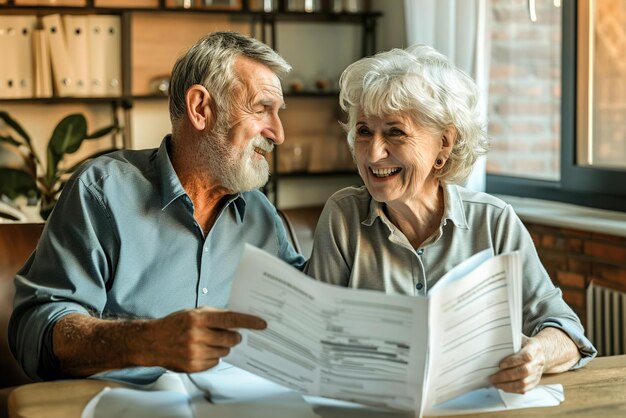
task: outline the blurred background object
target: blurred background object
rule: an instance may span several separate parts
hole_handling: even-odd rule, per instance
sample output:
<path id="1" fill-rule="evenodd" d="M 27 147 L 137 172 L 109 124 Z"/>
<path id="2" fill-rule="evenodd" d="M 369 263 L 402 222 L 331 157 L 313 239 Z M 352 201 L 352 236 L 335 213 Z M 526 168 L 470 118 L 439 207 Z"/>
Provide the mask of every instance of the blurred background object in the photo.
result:
<path id="1" fill-rule="evenodd" d="M 280 147 L 280 155 L 278 167 L 278 171 L 282 173 L 295 172 L 305 172 L 308 170 L 310 151 L 309 143 L 299 143 L 294 140 Z"/>
<path id="2" fill-rule="evenodd" d="M 169 92 L 170 79 L 169 75 L 165 76 L 161 76 L 150 79 L 150 92 L 153 94 L 163 96 L 168 96 Z"/>

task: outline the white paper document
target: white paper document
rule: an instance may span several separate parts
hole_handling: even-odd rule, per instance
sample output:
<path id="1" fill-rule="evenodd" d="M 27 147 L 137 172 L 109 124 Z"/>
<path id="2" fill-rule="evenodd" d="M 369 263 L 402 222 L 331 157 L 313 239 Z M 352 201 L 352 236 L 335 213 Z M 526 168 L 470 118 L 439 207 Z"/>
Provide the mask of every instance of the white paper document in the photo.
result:
<path id="1" fill-rule="evenodd" d="M 488 376 L 496 372 L 501 359 L 519 350 L 521 345 L 521 262 L 517 253 L 495 256 L 488 251 L 477 254 L 441 278 L 426 297 L 389 295 L 376 291 L 343 288 L 315 281 L 278 259 L 252 246 L 246 247 L 234 279 L 228 309 L 260 316 L 268 322 L 268 329 L 261 331 L 241 330 L 242 341 L 226 359 L 230 363 L 304 394 L 422 413 L 426 409 L 488 385 Z"/>
<path id="2" fill-rule="evenodd" d="M 278 259 L 254 247 L 247 245 L 233 283 L 229 309 L 258 315 L 268 321 L 268 329 L 261 331 L 240 330 L 243 340 L 218 367 L 199 373 L 189 374 L 165 373 L 155 383 L 127 388 L 105 389 L 92 400 L 83 412 L 83 418 L 116 417 L 161 417 L 172 416 L 238 418 L 269 416 L 276 418 L 402 418 L 412 416 L 441 416 L 533 407 L 558 405 L 564 398 L 561 385 L 540 386 L 525 395 L 508 394 L 489 386 L 487 377 L 495 372 L 500 359 L 518 350 L 521 344 L 521 290 L 520 261 L 517 253 L 493 257 L 490 252 L 480 253 L 455 268 L 439 280 L 426 297 L 387 295 L 381 292 L 338 287 L 315 281 Z M 98 377 L 116 376 L 110 373 Z"/>
<path id="3" fill-rule="evenodd" d="M 373 291 L 357 291 L 314 281 L 283 262 L 253 247 L 247 245 L 232 287 L 229 309 L 258 315 L 268 321 L 268 328 L 261 332 L 242 332 L 243 339 L 226 360 L 242 368 L 303 393 L 410 410 L 414 408 L 416 388 L 420 387 L 426 358 L 427 338 L 414 338 L 420 334 L 420 319 L 427 319 L 427 299 L 388 295 Z"/>
<path id="4" fill-rule="evenodd" d="M 126 382 L 129 387 L 125 388 L 116 388 L 106 387 L 92 398 L 82 411 L 81 418 L 167 418 L 171 417 L 188 418 L 195 418 L 192 411 L 190 394 L 183 380 L 184 375 L 171 372 L 167 372 L 150 384 L 134 384 Z M 92 376 L 97 380 L 106 380 L 106 374 L 101 374 Z M 121 381 L 114 379 L 115 383 Z"/>
<path id="5" fill-rule="evenodd" d="M 361 404 L 314 396 L 303 396 L 292 390 L 222 361 L 219 365 L 206 371 L 187 375 L 168 372 L 151 385 L 131 385 L 135 388 L 106 388 L 94 397 L 83 410 L 82 418 L 119 418 L 190 417 L 249 418 L 266 417 L 279 418 L 406 418 L 414 416 L 412 412 L 377 408 Z M 563 399 L 563 390 L 560 384 L 538 387 L 524 395 L 505 393 L 492 387 L 479 389 L 450 400 L 427 410 L 427 416 L 444 416 L 522 408 L 558 405 Z"/>
<path id="6" fill-rule="evenodd" d="M 192 388 L 190 391 L 195 417 L 246 418 L 265 416 L 276 418 L 407 418 L 413 416 L 412 412 L 376 408 L 365 405 L 315 396 L 301 396 L 296 392 L 222 361 L 218 366 L 207 371 L 190 375 L 198 388 L 205 394 L 210 394 L 211 403 L 204 401 Z M 564 398 L 561 385 L 538 386 L 526 395 L 508 394 L 493 388 L 479 389 L 444 403 L 433 409 L 427 411 L 428 416 L 442 416 L 542 406 L 558 405 Z"/>
<path id="7" fill-rule="evenodd" d="M 421 404 L 434 405 L 451 399 L 475 389 L 489 386 L 488 377 L 498 371 L 499 360 L 521 349 L 522 279 L 519 252 L 493 257 L 490 252 L 483 251 L 460 264 L 439 280 L 429 294 L 430 308 L 428 325 L 430 345 L 428 372 L 425 381 L 426 401 Z"/>
<path id="8" fill-rule="evenodd" d="M 294 391 L 222 361 L 217 366 L 205 372 L 191 374 L 187 377 L 194 383 L 196 391 L 190 390 L 195 418 L 209 417 L 230 418 L 261 417 L 284 418 L 320 418 L 313 413 L 312 408 L 301 395 Z M 197 396 L 198 389 L 205 396 Z"/>

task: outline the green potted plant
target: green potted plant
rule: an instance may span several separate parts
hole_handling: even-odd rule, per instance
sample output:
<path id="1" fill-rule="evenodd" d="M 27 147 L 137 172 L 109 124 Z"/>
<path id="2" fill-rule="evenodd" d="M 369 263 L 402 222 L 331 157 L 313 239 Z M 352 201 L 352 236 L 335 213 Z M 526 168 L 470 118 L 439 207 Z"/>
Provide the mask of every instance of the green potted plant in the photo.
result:
<path id="1" fill-rule="evenodd" d="M 86 118 L 81 114 L 71 114 L 63 118 L 54 129 L 47 145 L 47 154 L 45 162 L 37 155 L 30 136 L 26 132 L 21 125 L 6 112 L 0 110 L 0 119 L 5 123 L 6 127 L 0 134 L 0 195 L 5 195 L 12 199 L 20 195 L 41 199 L 40 212 L 43 219 L 47 219 L 55 204 L 64 185 L 71 174 L 85 161 L 118 149 L 114 148 L 103 150 L 88 156 L 75 165 L 65 168 L 59 167 L 65 156 L 77 152 L 83 141 L 100 138 L 117 131 L 118 127 L 114 125 L 108 126 L 88 134 Z"/>

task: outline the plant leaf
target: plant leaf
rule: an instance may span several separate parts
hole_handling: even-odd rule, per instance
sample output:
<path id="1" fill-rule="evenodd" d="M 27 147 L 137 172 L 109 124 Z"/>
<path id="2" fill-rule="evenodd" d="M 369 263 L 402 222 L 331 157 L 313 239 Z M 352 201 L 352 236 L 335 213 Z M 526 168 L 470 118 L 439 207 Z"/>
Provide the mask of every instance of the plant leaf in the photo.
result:
<path id="1" fill-rule="evenodd" d="M 86 157 L 82 160 L 74 165 L 68 168 L 63 170 L 58 170 L 63 172 L 64 173 L 71 173 L 73 172 L 78 168 L 85 162 L 89 160 L 93 159 L 102 155 L 107 154 L 111 152 L 118 151 L 119 149 L 120 148 L 111 148 L 99 151 Z"/>
<path id="2" fill-rule="evenodd" d="M 52 152 L 54 154 L 62 157 L 64 154 L 76 152 L 87 135 L 87 124 L 84 115 L 80 114 L 71 114 L 62 119 L 55 128 L 49 142 L 48 147 Z"/>
<path id="3" fill-rule="evenodd" d="M 47 155 L 48 159 L 47 164 L 46 179 L 49 186 L 53 184 L 59 162 L 62 160 L 65 154 L 77 151 L 86 135 L 87 127 L 85 116 L 81 114 L 71 114 L 62 119 L 57 125 L 54 130 L 48 144 Z"/>
<path id="4" fill-rule="evenodd" d="M 60 160 L 63 157 L 54 155 L 49 146 L 48 148 L 47 153 L 47 167 L 43 183 L 46 189 L 50 189 L 58 178 L 57 167 Z"/>
<path id="5" fill-rule="evenodd" d="M 53 209 L 56 204 L 56 200 L 52 202 L 51 202 L 44 207 L 43 206 L 40 210 L 40 215 L 45 222 L 50 215 Z"/>
<path id="6" fill-rule="evenodd" d="M 106 135 L 112 133 L 114 133 L 120 128 L 116 125 L 112 125 L 100 129 L 88 135 L 84 138 L 88 140 L 100 138 Z"/>
<path id="7" fill-rule="evenodd" d="M 0 167 L 0 178 L 2 178 L 2 182 L 0 182 L 0 194 L 4 194 L 12 199 L 20 195 L 28 195 L 28 193 L 34 191 L 38 193 L 37 185 L 35 179 L 28 173 L 22 170 L 5 167 Z"/>
<path id="8" fill-rule="evenodd" d="M 8 136 L 0 136 L 0 142 L 3 142 L 8 143 L 15 146 L 15 147 L 19 147 L 23 144 L 16 140 L 10 135 L 6 135 Z"/>
<path id="9" fill-rule="evenodd" d="M 24 139 L 29 146 L 31 146 L 31 139 L 29 135 L 25 131 L 20 124 L 11 117 L 8 113 L 4 111 L 0 111 L 0 118 Z"/>
<path id="10" fill-rule="evenodd" d="M 10 135 L 6 136 L 0 136 L 0 166 L 14 168 L 27 169 L 33 178 L 36 177 L 37 164 L 35 156 L 21 143 L 17 141 Z M 12 163 L 10 154 L 19 158 L 23 163 L 19 167 L 15 167 L 17 160 Z"/>

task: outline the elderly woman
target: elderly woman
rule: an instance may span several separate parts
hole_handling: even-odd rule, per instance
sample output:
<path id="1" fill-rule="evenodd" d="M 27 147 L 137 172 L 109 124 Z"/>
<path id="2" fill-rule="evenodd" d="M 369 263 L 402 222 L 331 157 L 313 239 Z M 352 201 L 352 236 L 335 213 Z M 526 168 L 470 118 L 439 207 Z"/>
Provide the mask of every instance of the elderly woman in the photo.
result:
<path id="1" fill-rule="evenodd" d="M 596 355 L 595 349 L 585 336 L 579 319 L 563 300 L 560 290 L 554 287 L 539 259 L 530 236 L 510 205 L 488 194 L 468 190 L 459 185 L 465 181 L 478 157 L 486 152 L 487 140 L 477 104 L 477 89 L 470 77 L 450 64 L 445 57 L 430 47 L 417 44 L 405 50 L 396 49 L 359 60 L 345 70 L 340 80 L 340 104 L 348 114 L 347 137 L 364 187 L 343 189 L 332 196 L 325 206 L 317 227 L 312 255 L 305 270 L 308 274 L 320 280 L 347 287 L 374 289 L 391 294 L 426 295 L 438 279 L 453 267 L 477 252 L 489 248 L 496 254 L 519 250 L 523 257 L 523 326 L 524 342 L 521 351 L 502 360 L 499 371 L 492 376 L 492 383 L 505 391 L 523 393 L 535 387 L 544 373 L 557 373 L 584 365 Z"/>

